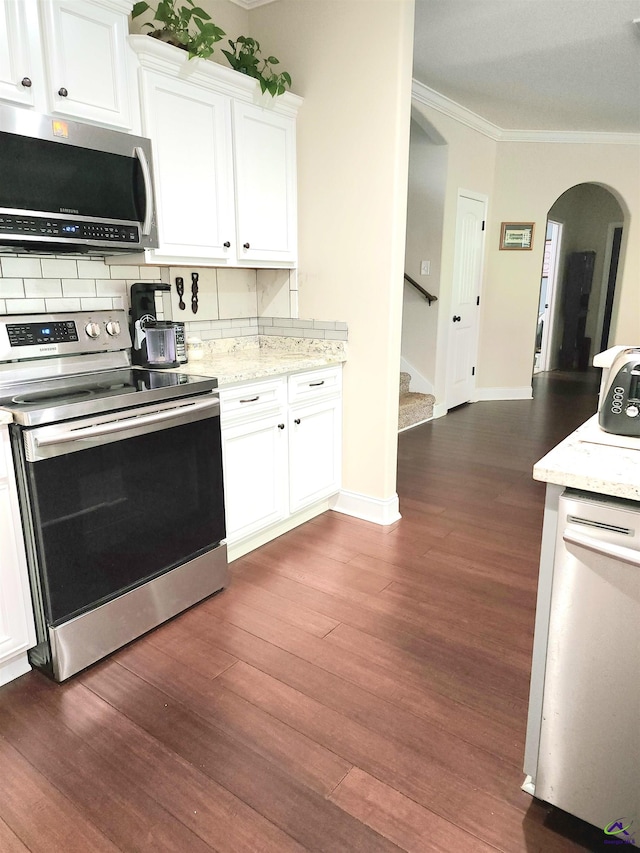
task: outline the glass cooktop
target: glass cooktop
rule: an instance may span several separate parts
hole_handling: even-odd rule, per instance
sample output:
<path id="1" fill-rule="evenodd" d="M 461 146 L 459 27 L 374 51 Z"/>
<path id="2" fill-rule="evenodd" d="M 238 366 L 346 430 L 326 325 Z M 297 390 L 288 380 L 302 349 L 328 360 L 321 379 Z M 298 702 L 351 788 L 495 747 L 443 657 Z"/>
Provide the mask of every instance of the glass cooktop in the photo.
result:
<path id="1" fill-rule="evenodd" d="M 46 424 L 115 410 L 147 405 L 152 403 L 205 393 L 217 388 L 217 379 L 188 375 L 166 370 L 151 370 L 136 366 L 129 368 L 103 371 L 89 374 L 25 382 L 0 388 L 0 407 L 12 413 L 14 422 L 27 426 Z"/>

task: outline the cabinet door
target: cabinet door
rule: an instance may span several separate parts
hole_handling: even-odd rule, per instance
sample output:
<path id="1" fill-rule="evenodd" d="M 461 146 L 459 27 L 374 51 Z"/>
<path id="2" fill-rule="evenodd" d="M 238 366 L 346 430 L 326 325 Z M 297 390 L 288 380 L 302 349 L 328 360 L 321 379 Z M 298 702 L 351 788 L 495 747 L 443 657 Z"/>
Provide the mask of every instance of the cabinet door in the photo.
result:
<path id="1" fill-rule="evenodd" d="M 288 514 L 287 499 L 287 439 L 284 419 L 278 416 L 272 416 L 259 420 L 222 429 L 223 450 L 223 466 L 227 531 L 227 541 L 232 544 L 285 518 Z"/>
<path id="2" fill-rule="evenodd" d="M 340 488 L 341 476 L 341 455 L 342 413 L 341 400 L 336 398 L 303 406 L 295 406 L 290 409 L 289 452 L 290 480 L 290 509 L 292 513 L 337 492 Z"/>
<path id="3" fill-rule="evenodd" d="M 188 82 L 145 71 L 142 78 L 144 131 L 153 144 L 160 245 L 154 257 L 225 259 L 234 254 L 235 248 L 232 207 L 232 164 L 230 148 L 230 111 L 228 98 Z"/>
<path id="4" fill-rule="evenodd" d="M 128 11 L 130 4 L 116 0 L 103 3 L 98 0 L 41 0 L 43 38 L 50 96 L 50 108 L 52 112 L 90 121 L 129 129 L 131 125 L 127 60 Z"/>
<path id="5" fill-rule="evenodd" d="M 33 70 L 30 55 L 26 15 L 27 6 L 23 0 L 0 0 L 0 98 L 26 106 L 34 106 Z"/>
<path id="6" fill-rule="evenodd" d="M 247 103 L 234 102 L 235 179 L 236 183 L 237 254 L 239 262 L 294 262 L 296 257 L 296 198 L 295 123 L 293 119 Z"/>

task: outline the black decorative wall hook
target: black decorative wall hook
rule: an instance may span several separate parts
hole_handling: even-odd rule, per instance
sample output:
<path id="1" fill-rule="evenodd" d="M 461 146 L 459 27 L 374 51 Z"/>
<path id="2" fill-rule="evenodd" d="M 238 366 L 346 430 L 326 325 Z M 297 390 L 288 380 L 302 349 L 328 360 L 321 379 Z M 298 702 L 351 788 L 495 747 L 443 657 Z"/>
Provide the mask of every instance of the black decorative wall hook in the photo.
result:
<path id="1" fill-rule="evenodd" d="M 176 290 L 179 298 L 179 302 L 178 304 L 179 310 L 185 310 L 186 306 L 183 299 L 184 293 L 184 281 L 182 277 L 176 277 L 175 282 L 176 286 Z"/>
<path id="2" fill-rule="evenodd" d="M 195 315 L 198 310 L 198 285 L 199 275 L 196 271 L 191 273 L 192 284 L 191 291 L 192 295 L 191 302 L 192 311 Z"/>

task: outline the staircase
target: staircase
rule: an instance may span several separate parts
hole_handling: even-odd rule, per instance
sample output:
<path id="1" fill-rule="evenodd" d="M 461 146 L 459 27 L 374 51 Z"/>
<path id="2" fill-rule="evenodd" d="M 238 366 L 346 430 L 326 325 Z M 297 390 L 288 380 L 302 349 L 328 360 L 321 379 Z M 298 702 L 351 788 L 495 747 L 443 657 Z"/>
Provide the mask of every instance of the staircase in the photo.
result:
<path id="1" fill-rule="evenodd" d="M 400 385 L 398 431 L 403 431 L 432 419 L 435 397 L 430 394 L 409 391 L 411 376 L 408 372 L 400 372 Z"/>

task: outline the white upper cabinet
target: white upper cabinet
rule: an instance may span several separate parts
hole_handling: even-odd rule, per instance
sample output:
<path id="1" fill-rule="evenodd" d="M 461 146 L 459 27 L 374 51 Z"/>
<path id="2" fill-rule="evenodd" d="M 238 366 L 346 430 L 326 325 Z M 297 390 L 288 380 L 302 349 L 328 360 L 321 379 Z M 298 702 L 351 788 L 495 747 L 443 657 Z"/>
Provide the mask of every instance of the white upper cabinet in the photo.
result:
<path id="1" fill-rule="evenodd" d="M 135 84 L 135 77 L 130 74 L 131 56 L 128 41 L 128 15 L 132 7 L 130 0 L 0 0 L 0 98 L 22 106 L 35 108 L 39 111 L 123 129 L 132 129 L 132 101 L 131 84 Z"/>
<path id="2" fill-rule="evenodd" d="M 45 0 L 41 5 L 45 55 L 49 87 L 51 112 L 70 116 L 85 120 L 127 128 L 131 126 L 127 60 L 128 14 L 132 4 L 115 0 Z"/>
<path id="3" fill-rule="evenodd" d="M 149 71 L 142 79 L 143 132 L 153 140 L 154 168 L 158 201 L 158 223 L 161 245 L 156 255 L 202 260 L 213 259 L 224 262 L 235 253 L 235 225 L 233 217 L 233 184 L 228 165 L 230 157 L 230 119 L 226 97 L 185 81 Z"/>
<path id="4" fill-rule="evenodd" d="M 159 248 L 145 255 L 149 262 L 258 267 L 293 267 L 296 260 L 296 114 L 302 99 L 289 93 L 275 99 L 261 95 L 257 81 L 214 62 L 198 59 L 189 61 L 185 52 L 145 36 L 130 36 L 130 42 L 139 59 L 143 125 L 143 133 L 152 139 L 159 225 Z"/>
<path id="5" fill-rule="evenodd" d="M 296 193 L 295 120 L 254 105 L 235 101 L 233 105 L 233 119 L 235 162 L 235 177 L 238 255 L 241 260 L 251 261 L 294 262 L 296 257 Z"/>
<path id="6" fill-rule="evenodd" d="M 28 35 L 29 31 L 29 14 L 35 7 L 30 10 L 29 5 L 21 0 L 0 0 L 0 98 L 23 106 L 34 106 L 34 98 L 33 78 L 39 76 L 34 73 L 34 67 Z"/>

